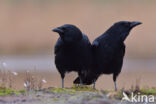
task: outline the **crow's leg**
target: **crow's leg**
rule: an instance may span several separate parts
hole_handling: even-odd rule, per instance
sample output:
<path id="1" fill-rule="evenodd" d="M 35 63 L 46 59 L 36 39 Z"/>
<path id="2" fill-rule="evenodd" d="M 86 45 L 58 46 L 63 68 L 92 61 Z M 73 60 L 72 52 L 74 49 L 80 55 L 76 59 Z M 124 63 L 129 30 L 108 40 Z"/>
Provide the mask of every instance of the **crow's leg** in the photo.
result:
<path id="1" fill-rule="evenodd" d="M 64 88 L 64 78 L 62 78 L 62 88 Z"/>
<path id="2" fill-rule="evenodd" d="M 80 80 L 80 85 L 83 85 L 83 82 L 81 77 Z"/>
<path id="3" fill-rule="evenodd" d="M 65 73 L 61 73 L 62 84 L 62 88 L 64 88 L 64 81 Z"/>
<path id="4" fill-rule="evenodd" d="M 83 85 L 82 76 L 81 72 L 78 72 L 78 74 L 80 81 L 80 85 Z"/>
<path id="5" fill-rule="evenodd" d="M 96 79 L 93 83 L 93 89 L 96 89 Z"/>
<path id="6" fill-rule="evenodd" d="M 113 74 L 113 78 L 115 91 L 117 91 L 117 87 L 116 80 L 118 75 L 117 74 Z"/>
<path id="7" fill-rule="evenodd" d="M 117 87 L 116 82 L 115 80 L 114 85 L 115 91 L 117 91 Z"/>

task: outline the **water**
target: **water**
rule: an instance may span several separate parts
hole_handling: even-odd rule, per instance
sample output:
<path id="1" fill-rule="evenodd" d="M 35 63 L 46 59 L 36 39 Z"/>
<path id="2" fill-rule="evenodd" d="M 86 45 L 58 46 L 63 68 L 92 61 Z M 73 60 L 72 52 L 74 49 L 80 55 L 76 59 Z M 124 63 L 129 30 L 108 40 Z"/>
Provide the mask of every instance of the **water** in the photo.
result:
<path id="1" fill-rule="evenodd" d="M 0 69 L 10 70 L 12 71 L 16 71 L 35 70 L 35 69 L 41 71 L 51 71 L 55 72 L 57 71 L 54 63 L 54 56 L 46 55 L 38 55 L 34 56 L 1 56 L 0 59 Z M 130 71 L 150 71 L 148 72 L 155 71 L 156 73 L 156 60 L 149 60 L 133 59 L 125 59 L 124 62 L 123 67 L 123 71 L 129 72 Z"/>

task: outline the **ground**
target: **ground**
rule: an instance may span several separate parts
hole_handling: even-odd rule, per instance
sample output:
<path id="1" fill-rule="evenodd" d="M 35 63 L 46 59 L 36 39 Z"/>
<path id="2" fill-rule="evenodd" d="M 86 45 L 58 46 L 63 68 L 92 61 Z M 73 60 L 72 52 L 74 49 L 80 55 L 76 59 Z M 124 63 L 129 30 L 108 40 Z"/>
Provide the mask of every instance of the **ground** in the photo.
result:
<path id="1" fill-rule="evenodd" d="M 96 104 L 115 104 L 120 101 L 110 100 L 109 100 L 105 94 L 95 91 L 77 91 L 70 89 L 65 89 L 59 90 L 61 89 L 57 89 L 53 91 L 44 91 L 30 92 L 25 95 L 19 95 L 1 96 L 0 99 L 0 104 Z"/>
<path id="2" fill-rule="evenodd" d="M 89 87 L 84 86 L 82 87 L 75 87 L 75 86 L 71 88 L 64 88 L 66 89 L 58 88 L 48 88 L 40 90 L 33 90 L 27 91 L 25 90 L 15 91 L 11 89 L 6 89 L 1 87 L 0 92 L 0 104 L 130 104 L 132 103 L 125 102 L 121 102 L 122 96 L 122 91 L 114 92 L 116 91 L 103 91 L 95 90 Z M 154 88 L 152 89 L 139 89 L 139 92 L 141 92 L 141 94 L 145 94 L 149 95 L 151 94 L 156 95 L 156 89 Z M 125 91 L 127 94 L 130 93 L 130 89 L 129 91 Z M 135 94 L 137 91 L 137 89 L 135 89 Z M 146 104 L 148 104 L 147 102 Z"/>

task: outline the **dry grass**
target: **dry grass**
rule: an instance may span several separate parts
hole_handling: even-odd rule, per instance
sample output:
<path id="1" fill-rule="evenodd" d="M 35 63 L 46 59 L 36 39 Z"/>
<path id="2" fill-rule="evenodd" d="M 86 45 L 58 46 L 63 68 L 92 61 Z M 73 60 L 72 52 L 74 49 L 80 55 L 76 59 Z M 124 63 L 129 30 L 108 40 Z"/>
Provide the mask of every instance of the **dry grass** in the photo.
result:
<path id="1" fill-rule="evenodd" d="M 41 72 L 34 71 L 18 72 L 18 75 L 14 74 L 13 72 L 4 70 L 0 70 L 0 85 L 3 87 L 10 88 L 18 90 L 25 88 L 27 90 L 32 90 L 36 89 L 39 90 L 43 88 L 54 87 L 60 88 L 58 87 L 61 86 L 61 79 L 59 75 L 59 73 L 48 72 L 44 72 L 40 73 Z M 135 72 L 122 72 L 118 79 L 117 84 L 119 89 L 124 90 L 131 89 L 149 88 L 156 87 L 155 84 L 155 82 L 151 79 L 154 79 L 156 73 L 152 72 L 139 72 L 141 73 Z M 107 75 L 99 78 L 96 83 L 96 88 L 98 89 L 105 90 L 109 90 L 114 89 L 113 85 L 112 76 L 107 76 Z M 69 87 L 73 86 L 73 81 L 76 77 L 77 76 L 76 73 L 70 73 L 72 74 L 67 74 L 65 78 L 65 87 Z M 144 75 L 144 77 L 140 77 L 143 75 Z M 91 86 L 92 88 L 92 85 Z"/>
<path id="2" fill-rule="evenodd" d="M 31 72 L 27 71 L 24 73 L 22 73 L 22 77 L 24 77 L 21 79 L 22 83 L 19 82 L 19 80 L 15 80 L 21 78 L 21 77 L 19 77 L 21 73 L 18 73 L 18 75 L 16 74 L 17 72 L 6 71 L 4 70 L 0 70 L 0 87 L 5 88 L 14 89 L 18 89 L 18 85 L 22 85 L 23 87 L 21 89 L 25 88 L 25 89 L 29 91 L 32 90 L 39 90 L 43 88 L 43 84 L 47 82 L 46 81 L 43 77 L 39 76 L 34 76 L 36 75 Z"/>
<path id="3" fill-rule="evenodd" d="M 50 72 L 52 71 L 46 72 L 33 71 L 27 72 L 18 72 L 18 75 L 14 75 L 12 72 L 8 72 L 0 70 L 0 85 L 4 86 L 8 88 L 12 88 L 17 90 L 25 88 L 26 89 L 28 88 L 24 87 L 24 82 L 27 82 L 31 83 L 31 87 L 28 89 L 39 89 L 51 87 L 55 87 L 59 88 L 61 85 L 61 79 L 59 73 L 55 72 Z M 155 87 L 156 83 L 156 82 L 152 80 L 155 79 L 156 72 L 146 72 L 142 71 L 144 72 L 122 72 L 119 76 L 117 82 L 118 88 L 120 89 L 125 88 L 125 90 L 128 89 L 130 89 L 134 87 L 136 83 L 136 79 L 140 80 L 139 82 L 139 86 L 142 88 L 146 88 L 147 86 L 150 88 Z M 112 76 L 110 75 L 104 75 L 99 78 L 98 79 L 96 83 L 96 88 L 100 90 L 109 90 L 114 89 L 112 78 Z M 67 74 L 65 78 L 65 87 L 69 87 L 73 86 L 73 81 L 77 76 L 77 74 L 75 73 L 69 73 L 71 74 Z M 46 81 L 46 82 L 44 81 L 45 79 Z M 9 84 L 10 82 L 10 86 Z M 91 86 L 92 88 L 92 85 Z"/>

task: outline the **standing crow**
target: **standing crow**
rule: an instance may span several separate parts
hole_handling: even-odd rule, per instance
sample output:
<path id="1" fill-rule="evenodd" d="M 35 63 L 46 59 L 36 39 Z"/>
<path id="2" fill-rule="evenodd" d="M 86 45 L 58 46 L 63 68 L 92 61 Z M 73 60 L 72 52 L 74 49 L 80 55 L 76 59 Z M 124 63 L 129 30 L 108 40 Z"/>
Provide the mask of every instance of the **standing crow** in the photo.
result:
<path id="1" fill-rule="evenodd" d="M 66 24 L 60 27 L 56 27 L 58 28 L 53 29 L 53 31 L 58 33 L 60 37 L 58 39 L 55 46 L 55 63 L 58 70 L 61 76 L 62 80 L 62 88 L 64 88 L 64 81 L 65 73 L 68 72 L 74 71 L 78 72 L 78 74 L 79 78 L 82 79 L 87 71 L 91 67 L 92 63 L 92 57 L 91 44 L 87 36 L 83 34 L 80 30 L 80 29 L 73 25 L 69 24 Z M 82 80 L 81 81 L 80 79 L 81 84 L 82 84 Z"/>
<path id="2" fill-rule="evenodd" d="M 129 34 L 132 28 L 133 28 L 136 26 L 141 24 L 141 22 L 133 22 L 125 21 L 121 21 L 116 23 L 112 26 L 103 34 L 94 40 L 92 44 L 92 49 L 94 57 L 94 61 L 95 65 L 94 69 L 92 70 L 93 72 L 92 74 L 89 75 L 89 72 L 86 76 L 86 78 L 82 79 L 83 82 L 87 82 L 84 84 L 92 84 L 95 80 L 96 82 L 97 76 L 98 76 L 99 76 L 102 74 L 113 74 L 113 78 L 115 89 L 116 90 L 117 90 L 116 81 L 117 77 L 121 71 L 122 66 L 123 64 L 123 60 L 125 53 L 125 46 L 124 41 Z M 79 78 L 78 78 L 73 82 L 76 84 L 80 83 Z M 96 72 L 97 75 L 96 77 L 93 73 L 95 72 Z M 88 80 L 91 81 L 93 82 L 88 82 Z M 93 79 L 90 79 L 91 78 Z"/>

